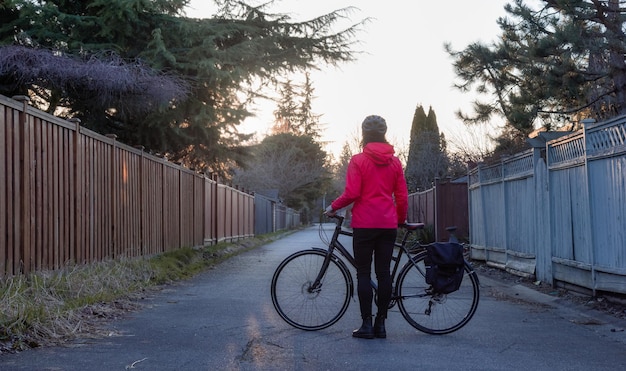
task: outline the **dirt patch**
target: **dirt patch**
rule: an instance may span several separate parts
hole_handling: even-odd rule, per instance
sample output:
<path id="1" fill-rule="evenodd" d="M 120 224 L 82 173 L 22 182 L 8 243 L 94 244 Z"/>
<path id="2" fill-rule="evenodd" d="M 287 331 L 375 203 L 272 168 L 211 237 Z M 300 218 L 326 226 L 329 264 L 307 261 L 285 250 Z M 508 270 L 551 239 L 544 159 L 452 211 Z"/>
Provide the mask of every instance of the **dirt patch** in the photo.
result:
<path id="1" fill-rule="evenodd" d="M 472 265 L 479 275 L 486 276 L 493 279 L 511 284 L 518 284 L 546 294 L 569 302 L 573 304 L 582 305 L 589 309 L 593 309 L 620 319 L 626 319 L 626 298 L 608 293 L 600 293 L 595 297 L 570 290 L 564 288 L 554 287 L 548 283 L 537 281 L 532 277 L 521 277 L 498 268 L 489 266 L 483 262 L 473 260 Z"/>

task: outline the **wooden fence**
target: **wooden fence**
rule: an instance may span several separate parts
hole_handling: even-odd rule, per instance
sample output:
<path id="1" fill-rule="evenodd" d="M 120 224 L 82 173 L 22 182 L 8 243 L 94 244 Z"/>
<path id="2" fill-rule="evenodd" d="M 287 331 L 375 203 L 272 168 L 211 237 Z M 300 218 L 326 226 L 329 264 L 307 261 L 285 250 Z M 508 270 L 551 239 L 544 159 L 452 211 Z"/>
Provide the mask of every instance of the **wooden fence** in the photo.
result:
<path id="1" fill-rule="evenodd" d="M 470 172 L 470 230 L 472 249 L 472 257 L 521 275 L 528 275 L 549 283 L 596 292 L 597 291 L 626 294 L 626 115 L 601 123 L 585 123 L 583 129 L 578 132 L 556 138 L 550 137 L 555 133 L 544 133 L 534 140 L 536 148 L 504 159 L 499 164 L 478 166 Z"/>
<path id="2" fill-rule="evenodd" d="M 455 234 L 460 240 L 466 240 L 469 235 L 468 192 L 467 183 L 464 181 L 443 181 L 437 178 L 433 187 L 429 190 L 409 194 L 409 202 L 408 221 L 413 222 L 422 222 L 432 229 L 435 241 L 447 241 L 450 234 L 446 231 L 446 227 L 457 226 Z"/>
<path id="3" fill-rule="evenodd" d="M 123 257 L 133 257 L 156 254 L 183 247 L 199 246 L 248 237 L 254 235 L 254 197 L 237 189 L 220 184 L 216 180 L 144 152 L 141 147 L 132 147 L 118 142 L 114 136 L 104 136 L 81 127 L 79 122 L 66 121 L 29 107 L 27 97 L 6 98 L 0 95 L 0 276 L 21 274 L 37 270 L 57 269 L 69 264 L 79 264 Z"/>
<path id="4" fill-rule="evenodd" d="M 293 209 L 287 207 L 278 200 L 259 193 L 255 193 L 254 198 L 255 207 L 254 230 L 255 234 L 264 234 L 297 227 L 301 225 L 300 213 Z"/>

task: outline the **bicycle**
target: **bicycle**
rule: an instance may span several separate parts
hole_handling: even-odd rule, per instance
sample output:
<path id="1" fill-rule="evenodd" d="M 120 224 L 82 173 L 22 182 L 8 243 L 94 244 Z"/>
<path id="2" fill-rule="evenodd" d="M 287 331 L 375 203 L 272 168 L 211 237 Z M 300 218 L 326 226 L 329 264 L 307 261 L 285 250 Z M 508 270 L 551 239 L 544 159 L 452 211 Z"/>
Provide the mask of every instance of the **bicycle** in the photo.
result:
<path id="1" fill-rule="evenodd" d="M 347 263 L 355 267 L 354 256 L 338 241 L 339 235 L 352 236 L 352 232 L 342 229 L 344 217 L 335 214 L 335 228 L 327 249 L 313 248 L 296 252 L 287 257 L 278 265 L 271 282 L 271 295 L 273 304 L 280 317 L 295 328 L 311 331 L 324 329 L 334 324 L 346 313 L 350 300 L 354 294 L 354 282 Z M 402 226 L 405 232 L 400 242 L 396 242 L 392 262 L 391 272 L 393 285 L 390 309 L 397 304 L 400 312 L 407 322 L 416 329 L 425 333 L 436 335 L 447 334 L 458 330 L 468 323 L 476 311 L 479 300 L 479 287 L 478 276 L 469 263 L 465 260 L 463 281 L 459 290 L 449 294 L 436 293 L 425 281 L 426 269 L 424 262 L 427 244 L 421 244 L 414 234 L 425 227 L 423 223 L 408 223 Z M 376 299 L 377 283 L 372 280 L 372 285 Z M 450 242 L 458 242 L 452 230 Z M 323 226 L 320 222 L 320 236 L 323 240 Z"/>

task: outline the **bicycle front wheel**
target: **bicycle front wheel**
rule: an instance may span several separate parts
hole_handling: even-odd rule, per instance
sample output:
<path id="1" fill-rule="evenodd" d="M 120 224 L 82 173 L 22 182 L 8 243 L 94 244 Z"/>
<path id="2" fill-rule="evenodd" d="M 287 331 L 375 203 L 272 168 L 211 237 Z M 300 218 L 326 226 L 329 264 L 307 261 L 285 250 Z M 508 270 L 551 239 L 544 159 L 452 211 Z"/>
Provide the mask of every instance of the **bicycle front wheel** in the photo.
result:
<path id="1" fill-rule="evenodd" d="M 330 326 L 337 322 L 345 313 L 348 307 L 350 298 L 353 293 L 353 283 L 352 278 L 345 264 L 335 256 L 332 257 L 319 285 L 314 286 L 314 281 L 322 269 L 328 252 L 323 250 L 303 250 L 295 253 L 285 259 L 276 269 L 271 284 L 271 295 L 273 304 L 280 317 L 294 327 L 304 330 L 319 330 Z"/>
<path id="2" fill-rule="evenodd" d="M 465 263 L 465 273 L 459 290 L 448 294 L 433 293 L 430 287 L 425 280 L 426 267 L 424 261 L 427 252 L 423 252 L 413 257 L 413 262 L 409 261 L 401 270 L 398 277 L 397 292 L 399 309 L 404 318 L 415 328 L 425 333 L 439 335 L 454 332 L 468 323 L 476 311 L 479 300 L 479 288 L 478 277 L 469 264 Z"/>

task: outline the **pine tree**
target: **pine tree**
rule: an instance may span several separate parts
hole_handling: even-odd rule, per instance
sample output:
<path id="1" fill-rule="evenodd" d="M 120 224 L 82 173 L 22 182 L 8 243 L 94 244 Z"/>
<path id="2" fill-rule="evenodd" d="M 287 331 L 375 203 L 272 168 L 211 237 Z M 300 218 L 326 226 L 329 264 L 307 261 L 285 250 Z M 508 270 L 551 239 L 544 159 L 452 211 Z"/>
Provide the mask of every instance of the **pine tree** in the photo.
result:
<path id="1" fill-rule="evenodd" d="M 312 104 L 314 89 L 311 82 L 309 73 L 305 73 L 305 81 L 303 85 L 294 84 L 290 79 L 281 84 L 280 94 L 274 114 L 275 120 L 272 130 L 274 134 L 281 133 L 292 133 L 298 135 L 303 135 L 311 137 L 315 139 L 319 139 L 321 135 L 321 130 L 319 121 L 320 115 L 317 115 L 312 112 Z"/>
<path id="2" fill-rule="evenodd" d="M 291 80 L 289 78 L 282 86 L 280 90 L 280 98 L 277 103 L 277 107 L 274 112 L 275 121 L 272 130 L 273 134 L 288 133 L 299 134 L 298 124 L 299 120 L 297 112 L 298 110 L 296 99 L 297 99 L 295 89 Z"/>
<path id="3" fill-rule="evenodd" d="M 540 124 L 547 129 L 563 125 L 564 121 L 592 118 L 599 120 L 626 113 L 626 37 L 624 24 L 626 12 L 618 0 L 599 1 L 589 0 L 560 1 L 556 0 L 544 0 L 536 10 L 525 4 L 523 0 L 516 0 L 504 8 L 510 17 L 497 20 L 502 32 L 497 42 L 490 45 L 477 42 L 470 45 L 460 52 L 453 51 L 449 45 L 445 46 L 454 61 L 455 71 L 461 82 L 456 86 L 463 91 L 475 90 L 487 97 L 486 101 L 475 101 L 472 114 L 457 113 L 468 124 L 487 122 L 495 115 L 503 117 L 509 127 L 502 142 L 511 145 L 523 142 L 527 135 Z"/>
<path id="4" fill-rule="evenodd" d="M 321 137 L 321 131 L 322 129 L 320 121 L 321 115 L 313 113 L 312 108 L 312 102 L 315 97 L 314 94 L 314 90 L 312 82 L 308 71 L 305 75 L 305 82 L 302 89 L 302 100 L 299 108 L 300 120 L 303 134 L 311 137 L 317 140 Z"/>

